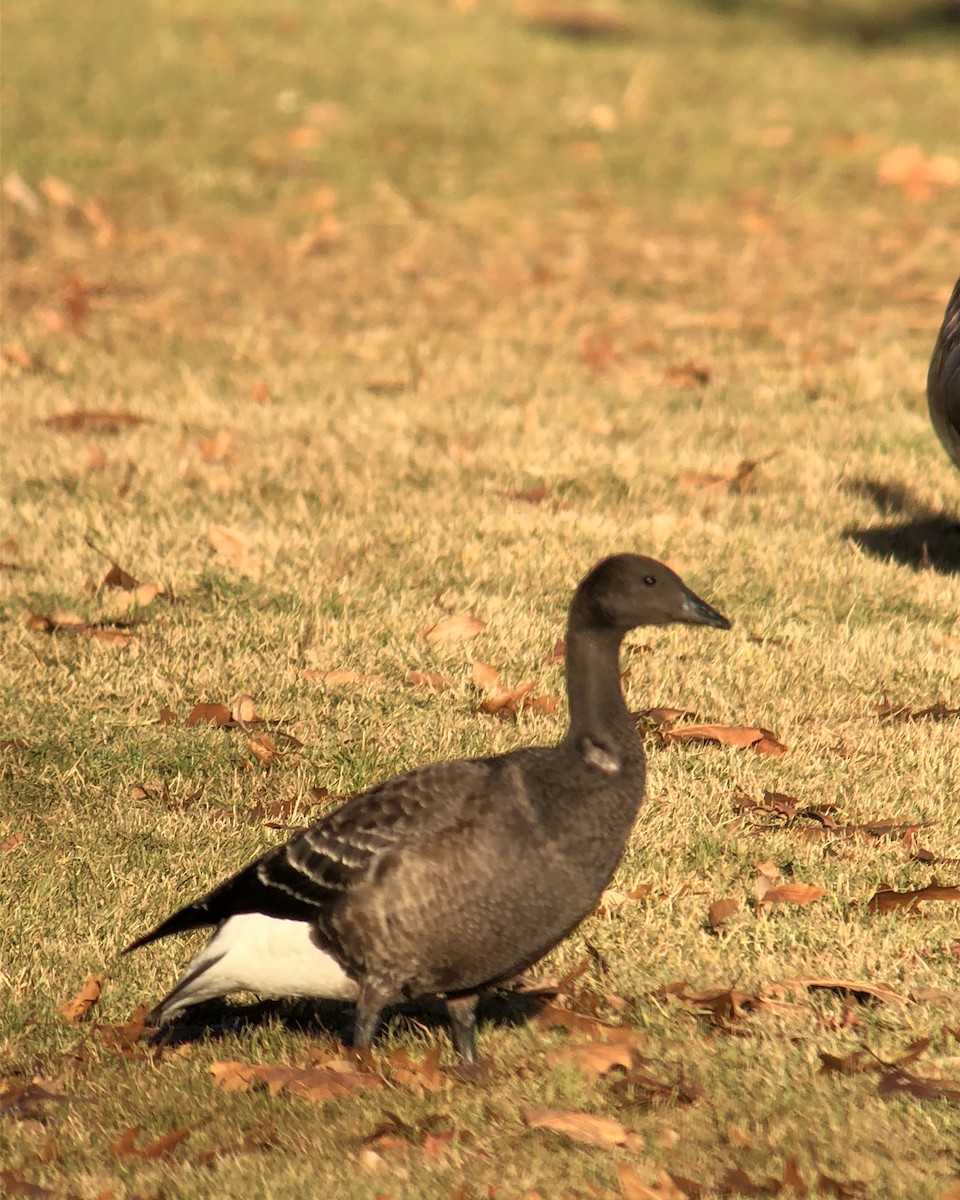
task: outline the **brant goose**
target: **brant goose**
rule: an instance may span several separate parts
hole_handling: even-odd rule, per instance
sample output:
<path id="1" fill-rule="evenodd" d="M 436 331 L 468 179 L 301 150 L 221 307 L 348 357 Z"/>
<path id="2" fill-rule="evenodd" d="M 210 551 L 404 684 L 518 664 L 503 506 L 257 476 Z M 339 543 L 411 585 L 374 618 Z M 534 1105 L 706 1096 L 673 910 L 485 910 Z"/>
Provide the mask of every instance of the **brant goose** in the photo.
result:
<path id="1" fill-rule="evenodd" d="M 927 392 L 930 415 L 937 435 L 956 466 L 960 469 L 960 279 L 958 279 L 946 309 L 942 325 L 933 352 L 927 377 Z"/>
<path id="2" fill-rule="evenodd" d="M 446 1000 L 456 1050 L 467 1063 L 475 1061 L 475 1008 L 480 991 L 522 972 L 569 935 L 592 910 L 615 871 L 644 795 L 645 765 L 642 742 L 624 702 L 619 675 L 619 648 L 625 633 L 637 626 L 683 622 L 729 629 L 729 620 L 690 591 L 671 569 L 649 558 L 624 553 L 601 561 L 579 584 L 570 608 L 565 641 L 570 728 L 557 746 L 527 747 L 493 757 L 433 763 L 374 786 L 273 849 L 127 947 L 125 953 L 165 936 L 214 925 L 216 932 L 150 1016 L 161 1026 L 195 1003 L 235 991 L 356 1001 L 355 1047 L 369 1048 L 383 1008 L 402 1000 L 436 993 Z"/>

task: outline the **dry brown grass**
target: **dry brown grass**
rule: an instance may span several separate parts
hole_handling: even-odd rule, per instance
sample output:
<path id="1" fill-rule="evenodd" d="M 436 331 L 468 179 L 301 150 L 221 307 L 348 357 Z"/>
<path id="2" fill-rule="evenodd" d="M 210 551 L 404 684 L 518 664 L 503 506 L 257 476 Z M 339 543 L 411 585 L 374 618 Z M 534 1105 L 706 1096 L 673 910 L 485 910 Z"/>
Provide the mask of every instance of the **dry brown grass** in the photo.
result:
<path id="1" fill-rule="evenodd" d="M 956 47 L 915 39 L 867 52 L 841 39 L 805 40 L 769 15 L 717 16 L 648 3 L 631 8 L 637 40 L 579 43 L 522 24 L 507 6 L 404 5 L 365 34 L 366 6 L 267 17 L 237 0 L 230 19 L 161 8 L 113 26 L 106 44 L 117 72 L 84 89 L 81 70 L 104 27 L 80 23 L 56 38 L 51 14 L 7 17 L 6 158 L 34 190 L 51 173 L 71 184 L 80 207 L 5 205 L 3 471 L 4 549 L 3 784 L 0 849 L 2 1073 L 42 1079 L 74 1099 L 0 1126 L 4 1158 L 31 1182 L 81 1196 L 445 1196 L 618 1195 L 618 1162 L 650 1183 L 666 1168 L 719 1195 L 730 1167 L 778 1180 L 790 1156 L 804 1175 L 863 1181 L 870 1198 L 939 1198 L 959 1171 L 957 1106 L 877 1092 L 877 1074 L 821 1075 L 819 1054 L 867 1046 L 888 1061 L 929 1036 L 917 1073 L 960 1078 L 956 905 L 931 902 L 914 915 L 868 913 L 876 887 L 960 882 L 960 866 L 916 861 L 916 840 L 806 837 L 807 821 L 732 824 L 737 793 L 785 792 L 850 824 L 891 817 L 929 823 L 916 837 L 940 859 L 960 858 L 957 719 L 880 722 L 878 702 L 960 705 L 957 546 L 948 531 L 928 546 L 939 571 L 876 555 L 858 531 L 900 526 L 899 559 L 923 553 L 911 531 L 956 511 L 958 480 L 931 432 L 921 396 L 926 361 L 960 257 L 954 187 L 912 197 L 875 182 L 881 156 L 915 140 L 930 154 L 949 152 Z M 557 693 L 561 668 L 548 663 L 573 584 L 595 558 L 628 547 L 666 558 L 736 622 L 726 637 L 675 629 L 636 637 L 652 651 L 625 658 L 630 705 L 692 708 L 703 721 L 767 726 L 789 749 L 778 759 L 716 747 L 650 743 L 650 795 L 615 883 L 622 892 L 652 881 L 652 894 L 591 919 L 543 968 L 561 973 L 581 960 L 587 938 L 610 969 L 579 982 L 628 1002 L 617 1018 L 639 1028 L 662 1074 L 702 1084 L 700 1104 L 619 1108 L 613 1090 L 545 1060 L 564 1035 L 491 1018 L 480 1036 L 493 1074 L 424 1098 L 395 1087 L 323 1106 L 280 1095 L 217 1092 L 206 1069 L 216 1060 L 302 1063 L 316 1028 L 287 1029 L 290 1005 L 158 1060 L 118 1058 L 91 1029 L 63 1024 L 55 1010 L 95 970 L 109 974 L 94 1020 L 117 1021 L 167 986 L 189 948 L 168 942 L 127 961 L 113 956 L 138 931 L 281 836 L 251 810 L 298 796 L 291 823 L 319 811 L 312 785 L 340 795 L 427 759 L 491 752 L 558 736 L 564 716 L 522 715 L 516 725 L 477 715 L 471 659 Z M 780 979 L 816 974 L 887 984 L 904 1003 L 846 1004 L 832 993 L 802 993 L 717 1029 L 658 992 L 669 983 L 757 990 Z M 114 611 L 116 593 L 96 589 L 109 564 L 88 543 L 183 602 L 153 601 L 128 646 L 26 628 L 27 615 L 63 606 L 90 622 Z M 182 724 L 194 703 L 246 692 L 304 744 L 265 770 L 236 734 Z M 579 1146 L 521 1123 L 527 1104 L 613 1115 L 638 1136 L 623 1150 Z M 827 895 L 809 906 L 752 910 L 755 863 L 766 859 Z M 187 1124 L 193 1132 L 166 1160 L 117 1159 L 109 1143 L 132 1124 L 152 1138 Z M 131 411 L 146 422 L 120 431 L 55 432 L 43 420 L 74 409 Z M 476 641 L 433 649 L 422 630 L 461 608 L 488 622 Z M 681 475 L 725 472 L 772 453 L 743 493 L 682 484 Z M 411 1151 L 361 1144 L 390 1112 L 417 1130 Z M 393 1022 L 381 1048 L 429 1049 L 438 1035 L 414 1019 Z M 245 575 L 208 544 L 211 526 L 231 527 L 246 545 Z M 717 937 L 705 924 L 709 902 L 728 895 L 744 902 Z M 381 681 L 327 688 L 303 669 L 381 674 Z M 404 686 L 410 669 L 442 671 L 454 685 L 440 694 Z M 431 1126 L 462 1135 L 432 1159 L 419 1146 Z M 262 1152 L 235 1148 L 270 1125 L 280 1145 Z M 114 228 L 80 211 L 94 194 Z M 544 487 L 541 504 L 504 496 Z"/>

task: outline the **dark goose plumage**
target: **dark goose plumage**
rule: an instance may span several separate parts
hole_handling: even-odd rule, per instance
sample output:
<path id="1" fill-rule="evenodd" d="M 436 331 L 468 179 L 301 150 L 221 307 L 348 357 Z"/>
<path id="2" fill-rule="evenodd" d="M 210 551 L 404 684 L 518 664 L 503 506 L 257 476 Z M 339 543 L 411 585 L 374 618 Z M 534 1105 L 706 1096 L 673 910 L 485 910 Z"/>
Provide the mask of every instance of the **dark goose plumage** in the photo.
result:
<path id="1" fill-rule="evenodd" d="M 528 747 L 490 758 L 433 763 L 375 786 L 252 863 L 127 947 L 129 951 L 165 936 L 215 924 L 217 930 L 152 1016 L 161 1025 L 191 1004 L 235 990 L 356 1000 L 355 1045 L 369 1047 L 383 1008 L 401 1000 L 435 993 L 446 997 L 456 1049 L 468 1061 L 475 1059 L 474 1010 L 479 991 L 527 968 L 561 941 L 593 910 L 619 861 L 645 791 L 643 745 L 624 702 L 619 679 L 619 647 L 632 627 L 682 622 L 729 628 L 728 620 L 692 593 L 670 569 L 649 558 L 624 553 L 602 561 L 580 582 L 570 607 L 565 646 L 570 728 L 553 747 Z"/>
<path id="2" fill-rule="evenodd" d="M 954 464 L 960 469 L 960 279 L 958 279 L 946 309 L 942 325 L 933 352 L 927 377 L 927 392 L 930 415 L 935 431 Z"/>

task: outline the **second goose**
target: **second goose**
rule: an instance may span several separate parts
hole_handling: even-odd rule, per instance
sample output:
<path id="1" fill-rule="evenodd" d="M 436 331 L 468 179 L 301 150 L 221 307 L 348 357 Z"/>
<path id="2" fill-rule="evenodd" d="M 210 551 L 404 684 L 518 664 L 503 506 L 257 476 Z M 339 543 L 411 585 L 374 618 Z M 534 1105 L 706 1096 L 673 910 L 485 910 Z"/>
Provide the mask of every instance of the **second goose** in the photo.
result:
<path id="1" fill-rule="evenodd" d="M 235 991 L 356 1001 L 355 1046 L 369 1047 L 385 1006 L 429 994 L 445 997 L 456 1050 L 468 1062 L 475 1060 L 475 1009 L 480 991 L 523 971 L 559 943 L 593 910 L 617 867 L 644 795 L 645 763 L 642 742 L 624 701 L 619 676 L 619 649 L 625 634 L 634 627 L 682 622 L 728 629 L 729 620 L 689 590 L 673 571 L 651 558 L 624 553 L 602 560 L 578 585 L 569 610 L 565 648 L 570 727 L 558 745 L 529 747 L 492 757 L 429 764 L 375 786 L 271 850 L 131 944 L 128 951 L 169 935 L 211 925 L 217 930 L 151 1015 L 156 1024 L 166 1023 L 193 1004 Z"/>

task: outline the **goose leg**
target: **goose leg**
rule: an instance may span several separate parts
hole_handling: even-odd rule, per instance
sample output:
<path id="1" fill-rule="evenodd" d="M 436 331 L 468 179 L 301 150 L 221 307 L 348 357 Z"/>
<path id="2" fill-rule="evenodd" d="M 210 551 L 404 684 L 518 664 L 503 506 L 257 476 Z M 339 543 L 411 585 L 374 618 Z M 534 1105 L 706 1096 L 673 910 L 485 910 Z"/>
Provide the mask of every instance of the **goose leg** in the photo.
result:
<path id="1" fill-rule="evenodd" d="M 361 1052 L 369 1052 L 375 1034 L 380 1020 L 381 1014 L 386 1002 L 379 993 L 362 989 L 357 1002 L 354 1027 L 353 1044 L 354 1049 Z"/>
<path id="2" fill-rule="evenodd" d="M 451 1024 L 453 1044 L 461 1060 L 468 1065 L 474 1065 L 476 1061 L 475 1029 L 476 1025 L 476 1009 L 479 997 L 477 993 L 446 999 L 446 1006 Z"/>

